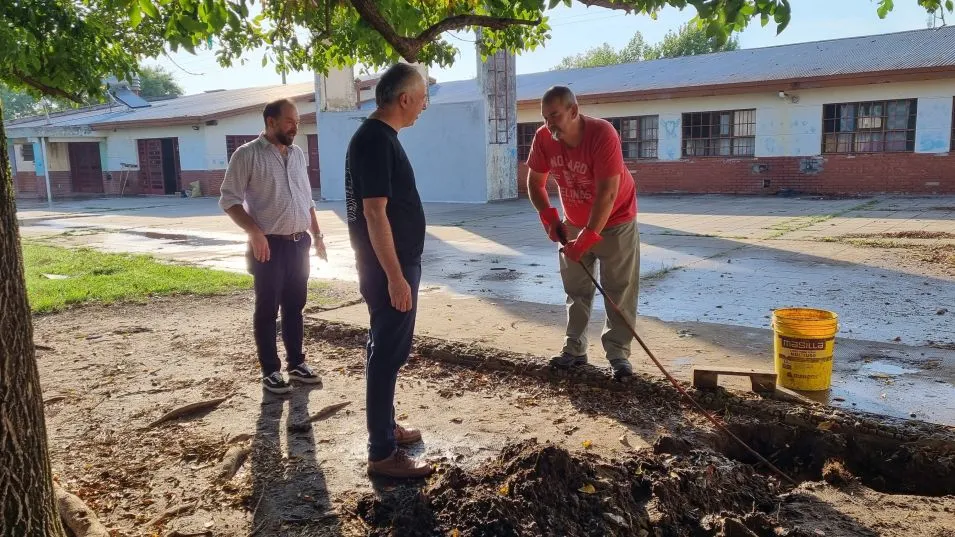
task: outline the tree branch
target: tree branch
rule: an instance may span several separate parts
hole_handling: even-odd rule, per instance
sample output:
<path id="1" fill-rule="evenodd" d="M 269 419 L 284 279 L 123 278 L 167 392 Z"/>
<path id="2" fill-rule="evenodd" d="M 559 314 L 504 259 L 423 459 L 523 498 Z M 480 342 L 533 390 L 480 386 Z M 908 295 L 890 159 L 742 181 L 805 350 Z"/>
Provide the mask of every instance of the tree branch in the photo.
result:
<path id="1" fill-rule="evenodd" d="M 57 97 L 61 97 L 80 104 L 83 104 L 82 100 L 77 96 L 60 89 L 49 86 L 17 70 L 13 70 L 12 74 L 18 78 L 22 83 L 32 87 L 47 95 Z"/>
<path id="2" fill-rule="evenodd" d="M 446 18 L 428 28 L 417 36 L 412 38 L 400 36 L 392 26 L 381 13 L 373 0 L 350 0 L 352 5 L 362 18 L 370 25 L 406 60 L 410 62 L 417 62 L 417 56 L 423 47 L 429 43 L 439 34 L 446 31 L 461 29 L 471 26 L 478 26 L 499 29 L 515 25 L 539 25 L 542 20 L 529 20 L 473 15 L 457 15 Z"/>
<path id="3" fill-rule="evenodd" d="M 474 15 L 456 15 L 447 18 L 433 25 L 425 30 L 414 39 L 426 43 L 432 41 L 436 36 L 446 31 L 462 29 L 471 26 L 477 26 L 495 29 L 501 29 L 515 25 L 521 25 L 536 26 L 543 22 L 539 19 L 535 20 L 527 20 Z"/>
<path id="4" fill-rule="evenodd" d="M 621 10 L 627 13 L 635 10 L 634 6 L 626 4 L 622 2 L 613 0 L 576 0 L 580 3 L 590 7 L 600 7 L 610 9 Z"/>

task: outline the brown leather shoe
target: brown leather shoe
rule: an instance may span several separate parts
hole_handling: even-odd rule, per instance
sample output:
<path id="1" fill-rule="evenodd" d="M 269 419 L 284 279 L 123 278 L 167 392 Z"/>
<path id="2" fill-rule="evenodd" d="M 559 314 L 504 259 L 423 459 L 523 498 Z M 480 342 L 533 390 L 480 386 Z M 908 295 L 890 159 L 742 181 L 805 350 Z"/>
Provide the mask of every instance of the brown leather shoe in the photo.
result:
<path id="1" fill-rule="evenodd" d="M 426 463 L 419 463 L 412 459 L 400 449 L 396 449 L 389 457 L 380 461 L 368 461 L 368 473 L 395 478 L 421 478 L 426 477 L 433 472 L 433 468 Z"/>
<path id="2" fill-rule="evenodd" d="M 398 424 L 396 424 L 394 431 L 395 440 L 398 445 L 406 445 L 415 443 L 421 441 L 422 437 L 420 430 L 410 428 L 406 428 Z"/>

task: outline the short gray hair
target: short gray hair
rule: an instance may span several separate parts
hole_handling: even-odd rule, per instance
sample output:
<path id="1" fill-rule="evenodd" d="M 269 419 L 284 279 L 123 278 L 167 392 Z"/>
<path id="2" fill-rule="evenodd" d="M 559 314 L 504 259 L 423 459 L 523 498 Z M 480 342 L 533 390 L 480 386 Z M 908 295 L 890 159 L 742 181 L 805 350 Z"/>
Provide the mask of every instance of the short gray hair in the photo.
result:
<path id="1" fill-rule="evenodd" d="M 576 96 L 570 88 L 566 86 L 551 86 L 543 95 L 541 101 L 543 103 L 550 103 L 558 100 L 564 105 L 569 106 L 577 104 Z"/>
<path id="2" fill-rule="evenodd" d="M 377 107 L 383 107 L 394 103 L 403 92 L 407 91 L 408 87 L 415 81 L 415 77 L 423 82 L 423 78 L 417 70 L 411 65 L 404 63 L 397 63 L 386 70 L 384 74 L 380 77 L 375 89 L 376 103 Z"/>

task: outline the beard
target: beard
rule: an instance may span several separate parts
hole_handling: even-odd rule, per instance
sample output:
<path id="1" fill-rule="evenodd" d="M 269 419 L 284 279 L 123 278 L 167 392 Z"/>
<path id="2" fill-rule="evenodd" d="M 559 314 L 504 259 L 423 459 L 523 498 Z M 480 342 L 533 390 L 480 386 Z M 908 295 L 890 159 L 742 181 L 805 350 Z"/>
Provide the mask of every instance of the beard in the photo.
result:
<path id="1" fill-rule="evenodd" d="M 289 132 L 277 132 L 275 135 L 276 140 L 282 144 L 288 146 L 292 145 L 294 138 L 294 134 Z"/>
<path id="2" fill-rule="evenodd" d="M 551 129 L 550 132 L 551 138 L 555 141 L 559 141 L 560 139 L 560 135 L 561 135 L 560 131 L 556 129 Z"/>

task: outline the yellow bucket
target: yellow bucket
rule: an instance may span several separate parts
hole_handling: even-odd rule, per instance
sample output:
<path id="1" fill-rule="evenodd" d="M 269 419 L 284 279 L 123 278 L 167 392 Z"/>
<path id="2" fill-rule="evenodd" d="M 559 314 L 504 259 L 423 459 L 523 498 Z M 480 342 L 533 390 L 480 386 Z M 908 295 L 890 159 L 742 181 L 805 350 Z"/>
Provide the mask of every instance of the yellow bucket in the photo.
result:
<path id="1" fill-rule="evenodd" d="M 804 391 L 820 391 L 829 389 L 831 384 L 832 362 L 835 336 L 838 330 L 838 316 L 833 312 L 818 309 L 796 308 L 775 309 L 772 318 L 772 325 L 774 332 L 775 369 L 778 376 L 778 384 L 786 388 Z"/>

